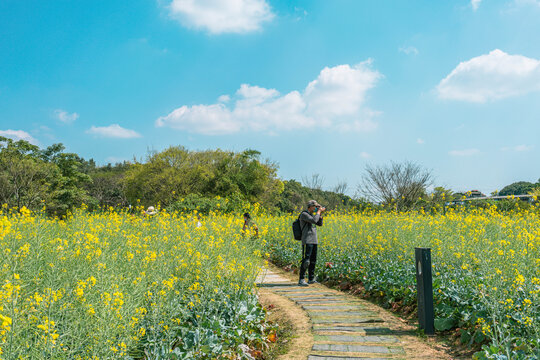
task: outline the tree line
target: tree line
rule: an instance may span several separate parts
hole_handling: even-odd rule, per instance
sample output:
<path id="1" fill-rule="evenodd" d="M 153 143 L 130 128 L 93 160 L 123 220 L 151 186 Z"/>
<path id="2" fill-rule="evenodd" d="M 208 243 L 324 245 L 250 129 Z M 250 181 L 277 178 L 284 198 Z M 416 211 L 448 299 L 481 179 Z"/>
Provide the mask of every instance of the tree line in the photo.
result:
<path id="1" fill-rule="evenodd" d="M 324 179 L 318 174 L 303 178 L 304 184 L 295 180 L 282 180 L 277 177 L 278 166 L 274 162 L 261 158 L 261 153 L 255 150 L 247 150 L 240 152 L 217 150 L 192 151 L 180 146 L 172 146 L 160 152 L 150 152 L 144 161 L 136 160 L 98 166 L 93 159 L 87 160 L 74 153 L 65 152 L 63 144 L 54 144 L 43 149 L 26 141 L 0 137 L 0 204 L 18 208 L 24 207 L 34 210 L 45 209 L 50 215 L 63 216 L 71 210 L 85 204 L 91 211 L 111 207 L 158 206 L 175 210 L 208 212 L 212 210 L 237 211 L 254 203 L 258 203 L 267 210 L 287 213 L 299 211 L 309 199 L 315 199 L 330 209 L 388 209 L 400 211 L 417 210 L 440 211 L 447 202 L 467 196 L 442 187 L 432 187 L 434 182 L 432 172 L 412 162 L 396 163 L 379 166 L 367 166 L 354 197 L 346 195 L 347 183 L 341 182 L 331 190 L 322 190 Z M 540 179 L 538 183 L 518 182 L 505 187 L 497 194 L 502 195 L 540 194 Z"/>
<path id="2" fill-rule="evenodd" d="M 84 204 L 91 210 L 113 207 L 150 206 L 207 212 L 221 205 L 223 211 L 231 211 L 256 202 L 268 210 L 286 212 L 296 211 L 312 198 L 316 198 L 333 208 L 361 206 L 362 202 L 341 193 L 309 188 L 294 180 L 284 181 L 277 177 L 278 167 L 276 163 L 261 158 L 260 152 L 253 150 L 237 152 L 219 150 L 191 151 L 181 146 L 172 146 L 160 152 L 149 153 L 145 161 L 134 161 L 98 166 L 94 160 L 86 160 L 76 154 L 67 152 L 62 144 L 55 144 L 43 149 L 26 141 L 0 137 L 0 203 L 14 208 L 44 209 L 51 215 L 63 216 L 69 211 Z"/>

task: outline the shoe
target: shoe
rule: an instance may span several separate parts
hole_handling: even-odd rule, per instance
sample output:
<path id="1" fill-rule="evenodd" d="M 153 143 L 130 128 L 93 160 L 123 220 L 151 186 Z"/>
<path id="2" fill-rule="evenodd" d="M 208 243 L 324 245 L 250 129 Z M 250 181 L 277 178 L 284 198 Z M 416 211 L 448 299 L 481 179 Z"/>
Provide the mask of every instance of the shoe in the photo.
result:
<path id="1" fill-rule="evenodd" d="M 308 284 L 318 284 L 319 282 L 315 279 L 311 280 L 310 281 L 309 279 Z"/>
<path id="2" fill-rule="evenodd" d="M 301 279 L 298 283 L 298 286 L 302 286 L 305 287 L 309 286 L 303 278 L 302 281 Z"/>

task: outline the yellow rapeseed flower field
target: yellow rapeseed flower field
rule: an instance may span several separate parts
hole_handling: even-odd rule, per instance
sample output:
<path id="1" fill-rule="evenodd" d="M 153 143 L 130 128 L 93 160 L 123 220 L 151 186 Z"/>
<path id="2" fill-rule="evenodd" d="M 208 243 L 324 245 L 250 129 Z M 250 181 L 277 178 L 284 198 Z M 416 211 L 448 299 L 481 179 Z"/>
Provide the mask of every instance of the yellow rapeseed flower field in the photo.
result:
<path id="1" fill-rule="evenodd" d="M 264 341 L 264 313 L 253 290 L 256 276 L 263 262 L 260 251 L 266 232 L 262 228 L 256 242 L 242 232 L 242 218 L 233 216 L 211 216 L 203 219 L 202 226 L 198 226 L 196 217 L 162 212 L 150 218 L 139 209 L 135 215 L 112 210 L 93 214 L 81 210 L 63 220 L 53 219 L 22 209 L 18 212 L 3 208 L 0 216 L 0 359 L 110 359 L 170 356 L 201 358 L 232 357 L 239 352 L 237 345 L 247 343 L 257 347 L 257 341 Z"/>
<path id="2" fill-rule="evenodd" d="M 540 211 L 535 205 L 532 209 L 501 213 L 494 207 L 450 211 L 445 214 L 425 214 L 421 212 L 399 213 L 353 213 L 331 214 L 325 217 L 323 227 L 319 228 L 319 249 L 317 272 L 319 279 L 347 287 L 361 285 L 370 296 L 378 298 L 389 307 L 410 309 L 416 306 L 416 287 L 414 253 L 414 247 L 431 247 L 432 253 L 436 328 L 441 331 L 454 330 L 464 343 L 490 344 L 491 348 L 485 347 L 486 354 L 495 353 L 506 354 L 507 358 L 525 358 L 520 356 L 537 356 L 540 350 Z M 300 258 L 300 247 L 290 234 L 290 227 L 293 217 L 276 217 L 258 221 L 272 229 L 272 241 L 268 242 L 267 249 L 273 262 L 283 266 L 297 266 Z"/>
<path id="3" fill-rule="evenodd" d="M 242 215 L 211 214 L 202 218 L 199 228 L 196 214 L 185 215 L 163 211 L 153 217 L 145 216 L 139 208 L 135 215 L 111 210 L 98 213 L 86 213 L 83 208 L 64 220 L 53 219 L 21 209 L 19 213 L 3 208 L 0 219 L 0 359 L 139 359 L 173 355 L 204 359 L 241 357 L 245 342 L 255 347 L 264 340 L 264 312 L 258 304 L 253 283 L 266 257 L 277 264 L 298 266 L 301 245 L 292 238 L 291 226 L 294 216 L 265 214 L 257 217 L 258 237 L 242 233 Z M 464 343 L 486 344 L 483 355 L 503 354 L 510 358 L 533 358 L 539 349 L 540 329 L 540 217 L 537 207 L 503 214 L 494 208 L 453 211 L 443 214 L 371 212 L 328 214 L 319 230 L 320 247 L 317 274 L 319 279 L 349 287 L 358 285 L 388 306 L 413 309 L 416 302 L 414 247 L 432 247 L 436 321 L 437 330 L 458 333 Z"/>

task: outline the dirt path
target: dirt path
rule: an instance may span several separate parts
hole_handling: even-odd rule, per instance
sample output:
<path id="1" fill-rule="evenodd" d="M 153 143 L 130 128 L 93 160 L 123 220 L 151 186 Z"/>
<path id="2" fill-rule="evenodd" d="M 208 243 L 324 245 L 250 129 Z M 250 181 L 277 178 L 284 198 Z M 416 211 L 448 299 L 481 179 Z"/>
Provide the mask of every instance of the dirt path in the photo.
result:
<path id="1" fill-rule="evenodd" d="M 297 286 L 297 280 L 292 278 L 291 275 L 277 268 L 268 266 L 257 282 L 266 301 L 280 302 L 279 306 L 300 319 L 306 315 L 311 326 L 311 331 L 306 331 L 306 325 L 300 325 L 301 333 L 291 348 L 291 353 L 286 355 L 285 359 L 331 360 L 380 359 L 453 359 L 442 349 L 438 349 L 416 336 L 414 327 L 403 323 L 391 313 L 366 301 L 319 284 L 302 287 Z M 294 314 L 294 308 L 304 314 Z"/>

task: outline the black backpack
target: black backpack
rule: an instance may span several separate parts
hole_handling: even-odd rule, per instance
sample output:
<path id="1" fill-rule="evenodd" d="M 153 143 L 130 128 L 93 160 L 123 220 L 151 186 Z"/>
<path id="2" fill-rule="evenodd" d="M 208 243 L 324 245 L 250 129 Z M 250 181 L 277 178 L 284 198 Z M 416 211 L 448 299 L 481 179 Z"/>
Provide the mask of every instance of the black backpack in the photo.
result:
<path id="1" fill-rule="evenodd" d="M 296 240 L 302 240 L 302 237 L 303 229 L 300 225 L 300 214 L 296 220 L 292 223 L 292 228 L 295 241 Z"/>

